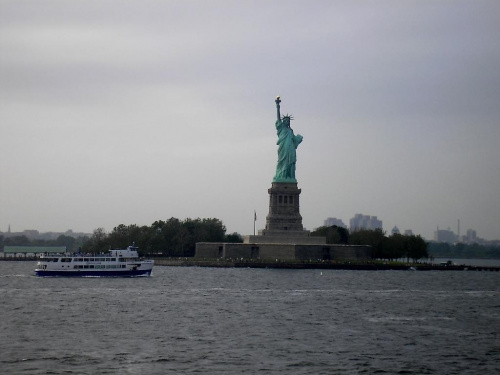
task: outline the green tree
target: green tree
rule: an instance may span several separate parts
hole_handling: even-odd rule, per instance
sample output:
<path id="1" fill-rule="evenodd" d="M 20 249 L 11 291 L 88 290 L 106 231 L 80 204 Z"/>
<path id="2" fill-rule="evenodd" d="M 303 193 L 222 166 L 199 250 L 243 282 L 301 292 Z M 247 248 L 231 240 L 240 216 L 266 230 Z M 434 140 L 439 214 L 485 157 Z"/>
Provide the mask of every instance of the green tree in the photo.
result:
<path id="1" fill-rule="evenodd" d="M 375 258 L 381 258 L 383 254 L 383 242 L 385 238 L 384 232 L 380 229 L 371 230 L 361 229 L 350 234 L 349 243 L 353 245 L 368 245 L 372 247 L 373 251 L 372 256 Z"/>
<path id="2" fill-rule="evenodd" d="M 108 236 L 107 241 L 113 249 L 124 249 L 133 244 L 139 247 L 139 253 L 142 255 L 151 252 L 151 246 L 150 241 L 152 237 L 153 227 L 130 225 L 119 224 Z"/>
<path id="3" fill-rule="evenodd" d="M 112 232 L 108 234 L 101 228 L 96 229 L 91 237 L 87 239 L 83 247 L 83 252 L 99 252 L 106 251 L 110 248 L 125 248 L 133 243 L 139 247 L 139 251 L 141 255 L 150 254 L 160 254 L 164 256 L 175 257 L 190 257 L 195 255 L 195 247 L 197 242 L 223 242 L 227 239 L 236 242 L 242 242 L 241 236 L 234 232 L 232 236 L 226 236 L 226 228 L 219 219 L 211 218 L 199 219 L 187 219 L 181 222 L 179 219 L 173 217 L 165 221 L 159 220 L 154 222 L 151 226 L 126 225 L 121 224 L 114 228 Z"/>
<path id="4" fill-rule="evenodd" d="M 225 237 L 224 242 L 231 243 L 243 243 L 243 238 L 239 233 L 235 232 L 231 233 L 233 234 L 227 234 Z"/>
<path id="5" fill-rule="evenodd" d="M 171 217 L 165 224 L 163 228 L 162 234 L 165 240 L 165 247 L 162 252 L 166 256 L 182 256 L 183 248 L 183 244 L 187 236 L 186 230 L 183 226 L 182 222 L 179 219 Z"/>
<path id="6" fill-rule="evenodd" d="M 392 260 L 401 258 L 405 256 L 406 252 L 406 243 L 405 236 L 398 234 L 394 234 L 384 239 L 382 246 L 382 250 L 379 256 L 379 258 Z"/>
<path id="7" fill-rule="evenodd" d="M 66 247 L 66 251 L 71 252 L 76 251 L 77 249 L 77 239 L 73 237 L 64 235 L 61 235 L 55 240 L 54 245 L 57 246 L 64 246 Z"/>
<path id="8" fill-rule="evenodd" d="M 406 255 L 407 259 L 410 258 L 414 261 L 416 261 L 422 258 L 428 258 L 429 256 L 427 248 L 427 244 L 425 240 L 419 235 L 412 235 L 410 236 L 405 236 L 406 246 L 406 251 L 407 251 Z"/>
<path id="9" fill-rule="evenodd" d="M 82 251 L 86 253 L 94 253 L 105 252 L 109 250 L 109 246 L 108 236 L 104 228 L 101 227 L 94 230 L 92 235 L 89 239 L 82 247 Z"/>
<path id="10" fill-rule="evenodd" d="M 8 237 L 4 239 L 4 245 L 7 246 L 28 246 L 32 244 L 30 240 L 24 235 L 20 235 L 22 236 L 18 236 Z"/>
<path id="11" fill-rule="evenodd" d="M 311 232 L 311 236 L 317 236 L 326 237 L 326 244 L 349 244 L 349 233 L 347 229 L 335 225 L 329 227 L 323 226 L 318 228 Z"/>
<path id="12" fill-rule="evenodd" d="M 189 257 L 194 256 L 195 252 L 195 247 L 197 242 L 224 242 L 226 228 L 220 220 L 211 218 L 209 219 L 202 219 L 198 218 L 196 219 L 187 219 L 182 223 L 182 227 L 186 230 L 183 234 L 181 231 L 182 239 L 182 256 Z"/>

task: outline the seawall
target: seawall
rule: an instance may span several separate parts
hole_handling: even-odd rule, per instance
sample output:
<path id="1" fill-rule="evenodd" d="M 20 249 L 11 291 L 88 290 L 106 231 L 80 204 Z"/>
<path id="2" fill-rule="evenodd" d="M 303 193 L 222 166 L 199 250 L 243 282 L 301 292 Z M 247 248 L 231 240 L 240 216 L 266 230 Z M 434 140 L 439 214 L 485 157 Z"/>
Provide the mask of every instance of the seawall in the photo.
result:
<path id="1" fill-rule="evenodd" d="M 187 258 L 155 258 L 155 265 L 160 266 L 195 267 L 243 268 L 262 268 L 285 269 L 327 269 L 350 270 L 406 270 L 429 271 L 485 271 L 500 272 L 500 267 L 491 267 L 460 265 L 443 266 L 439 265 L 413 263 L 409 264 L 376 262 L 349 262 L 313 261 L 300 262 L 286 261 L 267 261 L 251 260 L 209 259 L 203 260 Z"/>

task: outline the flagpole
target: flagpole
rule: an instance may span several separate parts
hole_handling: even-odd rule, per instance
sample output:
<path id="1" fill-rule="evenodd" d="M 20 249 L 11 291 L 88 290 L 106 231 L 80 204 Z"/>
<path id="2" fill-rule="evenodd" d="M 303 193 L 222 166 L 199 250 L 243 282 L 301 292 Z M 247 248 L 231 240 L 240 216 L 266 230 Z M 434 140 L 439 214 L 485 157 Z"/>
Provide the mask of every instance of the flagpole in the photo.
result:
<path id="1" fill-rule="evenodd" d="M 255 235 L 256 220 L 257 219 L 256 215 L 256 211 L 254 209 L 254 228 L 253 233 L 255 237 Z"/>

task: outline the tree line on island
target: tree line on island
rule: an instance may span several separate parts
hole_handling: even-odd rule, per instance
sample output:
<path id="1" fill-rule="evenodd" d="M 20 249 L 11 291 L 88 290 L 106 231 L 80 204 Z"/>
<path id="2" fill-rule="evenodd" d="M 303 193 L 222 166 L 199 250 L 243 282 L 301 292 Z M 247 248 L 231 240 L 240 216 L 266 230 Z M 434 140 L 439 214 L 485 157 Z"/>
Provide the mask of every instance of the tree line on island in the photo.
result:
<path id="1" fill-rule="evenodd" d="M 335 226 L 327 227 L 323 226 L 311 232 L 312 236 L 325 236 L 328 244 L 365 245 L 370 245 L 373 250 L 372 257 L 376 259 L 385 259 L 392 260 L 404 258 L 411 259 L 414 261 L 424 258 L 429 258 L 428 247 L 428 243 L 419 235 L 408 235 L 394 234 L 387 237 L 382 229 L 369 230 L 365 229 L 361 229 L 350 233 L 346 228 Z"/>
<path id="2" fill-rule="evenodd" d="M 159 219 L 149 226 L 129 225 L 120 224 L 108 233 L 102 228 L 95 229 L 90 237 L 74 237 L 63 235 L 54 240 L 29 239 L 25 236 L 0 237 L 0 251 L 5 246 L 65 246 L 68 252 L 100 253 L 106 252 L 110 249 L 125 248 L 134 243 L 139 247 L 139 251 L 142 256 L 177 257 L 191 257 L 195 255 L 196 242 L 215 242 L 238 243 L 244 242 L 242 236 L 235 232 L 231 234 L 226 234 L 226 228 L 221 220 L 215 218 L 191 219 L 180 220 L 173 217 L 165 221 Z M 311 236 L 325 236 L 327 244 L 370 245 L 373 249 L 373 258 L 390 260 L 406 258 L 416 260 L 432 257 L 473 257 L 500 258 L 500 247 L 475 244 L 465 244 L 427 243 L 420 235 L 408 235 L 394 234 L 387 236 L 382 229 L 370 230 L 362 229 L 354 232 L 350 232 L 344 228 L 336 226 L 326 227 L 322 226 L 311 232 Z"/>
<path id="3" fill-rule="evenodd" d="M 195 243 L 200 242 L 219 242 L 240 243 L 244 240 L 238 233 L 226 234 L 226 228 L 220 220 L 215 218 L 193 219 L 189 218 L 182 221 L 173 217 L 165 221 L 159 219 L 149 226 L 129 225 L 120 224 L 107 234 L 104 228 L 96 228 L 90 237 L 80 237 L 76 238 L 63 235 L 54 240 L 29 239 L 25 235 L 20 236 L 6 237 L 0 236 L 0 248 L 3 252 L 3 246 L 65 246 L 68 252 L 99 253 L 106 252 L 110 249 L 123 249 L 133 244 L 139 248 L 139 253 L 143 256 L 192 257 L 195 253 Z"/>
<path id="4" fill-rule="evenodd" d="M 116 226 L 108 235 L 102 228 L 95 229 L 93 234 L 83 246 L 82 251 L 91 253 L 104 252 L 111 248 L 125 248 L 133 243 L 139 247 L 140 255 L 172 257 L 193 257 L 195 253 L 196 242 L 222 242 L 239 243 L 244 241 L 238 233 L 226 234 L 226 228 L 220 220 L 215 218 L 193 219 L 189 218 L 183 221 L 176 218 L 171 218 L 166 221 L 155 221 L 151 226 L 123 225 Z"/>

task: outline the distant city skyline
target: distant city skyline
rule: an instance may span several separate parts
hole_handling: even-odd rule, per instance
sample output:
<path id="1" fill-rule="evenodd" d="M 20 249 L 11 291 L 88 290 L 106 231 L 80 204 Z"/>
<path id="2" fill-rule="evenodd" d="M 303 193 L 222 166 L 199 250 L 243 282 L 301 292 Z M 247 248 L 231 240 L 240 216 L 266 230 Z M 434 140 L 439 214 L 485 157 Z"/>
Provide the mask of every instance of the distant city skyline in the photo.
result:
<path id="1" fill-rule="evenodd" d="M 428 241 L 447 242 L 453 243 L 453 242 L 498 241 L 500 238 L 487 238 L 481 237 L 476 229 L 471 228 L 467 228 L 465 236 L 454 232 L 450 227 L 443 229 L 438 226 L 432 237 L 426 237 L 418 233 L 414 233 L 413 229 L 409 228 L 405 228 L 401 231 L 399 227 L 395 224 L 391 229 L 382 226 L 383 220 L 379 220 L 376 216 L 357 213 L 349 221 L 352 225 L 348 228 L 345 224 L 342 219 L 330 217 L 323 221 L 323 226 L 331 226 L 336 225 L 354 231 L 362 228 L 372 230 L 376 229 L 379 223 L 383 231 L 388 235 L 394 234 L 396 229 L 400 234 L 411 235 L 418 234 Z M 0 227 L 0 235 L 9 234 L 31 234 L 32 237 L 37 238 L 36 233 L 41 234 L 49 234 L 50 239 L 62 234 L 76 237 L 85 235 L 90 236 L 97 227 L 88 232 L 80 231 L 76 231 L 69 229 L 62 231 L 42 231 L 38 229 L 28 229 L 12 230 L 10 224 L 5 232 Z M 113 228 L 125 223 L 119 223 L 109 230 L 104 228 L 107 232 L 111 232 Z M 128 223 L 127 225 L 138 225 L 135 223 Z M 143 225 L 149 226 L 153 223 Z M 244 235 L 248 233 L 238 233 Z M 365 226 L 361 225 L 363 222 Z M 227 233 L 233 233 L 228 231 Z"/>

